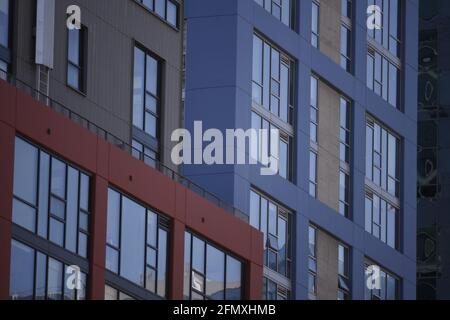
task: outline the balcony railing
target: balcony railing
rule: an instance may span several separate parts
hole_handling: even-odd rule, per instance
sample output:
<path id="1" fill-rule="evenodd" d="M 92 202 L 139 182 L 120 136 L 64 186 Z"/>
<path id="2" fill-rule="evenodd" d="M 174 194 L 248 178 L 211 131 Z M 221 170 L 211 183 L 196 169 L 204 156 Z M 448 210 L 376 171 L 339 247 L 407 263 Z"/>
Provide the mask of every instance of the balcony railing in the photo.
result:
<path id="1" fill-rule="evenodd" d="M 245 213 L 224 201 L 212 193 L 166 166 L 162 163 L 155 159 L 151 159 L 151 165 L 144 161 L 149 159 L 148 155 L 144 155 L 141 151 L 134 148 L 129 144 L 73 111 L 61 103 L 58 102 L 12 75 L 0 70 L 0 79 L 5 81 L 49 107 L 53 110 L 65 116 L 74 122 L 119 148 L 157 170 L 174 181 L 179 183 L 215 205 L 223 209 L 248 224 L 250 218 Z"/>

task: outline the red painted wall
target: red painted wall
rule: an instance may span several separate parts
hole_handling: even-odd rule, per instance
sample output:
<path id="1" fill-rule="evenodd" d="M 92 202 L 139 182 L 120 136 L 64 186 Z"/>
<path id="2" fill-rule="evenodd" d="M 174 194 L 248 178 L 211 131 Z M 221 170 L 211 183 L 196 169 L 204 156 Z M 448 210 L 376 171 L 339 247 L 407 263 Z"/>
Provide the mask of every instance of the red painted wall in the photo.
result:
<path id="1" fill-rule="evenodd" d="M 104 299 L 106 230 L 107 191 L 108 185 L 112 185 L 125 193 L 173 219 L 171 234 L 169 277 L 169 299 L 181 299 L 183 294 L 183 277 L 184 231 L 188 228 L 243 259 L 246 263 L 246 299 L 261 299 L 263 264 L 263 236 L 260 232 L 167 177 L 73 122 L 1 80 L 0 81 L 0 182 L 0 299 L 9 299 L 9 276 L 13 179 L 14 139 L 16 134 L 21 135 L 33 141 L 49 151 L 91 173 L 93 178 L 92 188 L 94 201 L 90 249 L 90 276 L 89 299 Z"/>

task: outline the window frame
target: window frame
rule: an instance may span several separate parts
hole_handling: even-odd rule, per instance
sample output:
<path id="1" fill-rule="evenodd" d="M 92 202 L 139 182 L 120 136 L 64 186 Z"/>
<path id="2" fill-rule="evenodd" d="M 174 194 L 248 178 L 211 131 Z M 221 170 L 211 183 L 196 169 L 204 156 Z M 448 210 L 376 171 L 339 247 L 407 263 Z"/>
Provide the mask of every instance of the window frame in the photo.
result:
<path id="1" fill-rule="evenodd" d="M 72 29 L 74 30 L 67 29 L 67 33 L 66 37 L 67 41 L 66 72 L 66 85 L 70 88 L 83 95 L 87 95 L 87 77 L 88 53 L 87 49 L 89 36 L 88 35 L 88 28 L 83 24 L 80 29 Z M 79 63 L 70 60 L 70 50 L 71 46 L 70 39 L 70 32 L 79 32 L 78 48 Z M 78 73 L 78 87 L 71 84 L 69 80 L 70 72 L 71 67 L 76 69 Z"/>

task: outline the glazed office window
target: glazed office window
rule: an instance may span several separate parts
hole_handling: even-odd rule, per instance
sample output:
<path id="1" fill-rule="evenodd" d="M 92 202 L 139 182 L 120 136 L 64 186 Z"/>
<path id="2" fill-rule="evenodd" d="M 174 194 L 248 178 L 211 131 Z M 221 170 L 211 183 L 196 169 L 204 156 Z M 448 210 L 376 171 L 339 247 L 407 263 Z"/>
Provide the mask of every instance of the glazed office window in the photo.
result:
<path id="1" fill-rule="evenodd" d="M 156 167 L 157 155 L 153 150 L 147 147 L 135 140 L 132 140 L 132 155 L 136 158 L 143 161 L 148 165 L 154 168 Z"/>
<path id="2" fill-rule="evenodd" d="M 117 274 L 141 287 L 162 297 L 166 297 L 166 283 L 169 225 L 168 219 L 148 209 L 127 197 L 110 188 L 108 194 L 107 236 L 106 259 L 106 268 L 112 272 Z"/>
<path id="3" fill-rule="evenodd" d="M 317 242 L 316 228 L 310 226 L 308 230 L 309 255 L 308 258 L 308 296 L 310 300 L 315 300 L 317 295 L 317 255 L 316 240 Z"/>
<path id="4" fill-rule="evenodd" d="M 382 190 L 397 198 L 399 197 L 400 185 L 400 170 L 399 166 L 400 162 L 400 140 L 398 136 L 382 125 L 369 117 L 366 124 L 366 177 Z"/>
<path id="5" fill-rule="evenodd" d="M 310 154 L 309 161 L 309 193 L 311 197 L 316 198 L 317 196 L 317 184 L 318 186 L 317 177 L 317 153 L 311 150 L 309 154 Z"/>
<path id="6" fill-rule="evenodd" d="M 83 27 L 79 29 L 68 30 L 68 35 L 67 78 L 67 84 L 71 87 L 81 92 L 86 93 L 86 83 L 85 85 L 86 78 L 86 52 L 87 36 L 88 34 L 86 26 L 81 26 Z"/>
<path id="7" fill-rule="evenodd" d="M 394 56 L 398 57 L 400 54 L 400 42 L 401 20 L 401 5 L 399 0 L 368 0 L 368 6 L 377 5 L 380 10 L 381 18 L 381 24 L 378 28 L 368 29 L 368 34 L 370 38 L 390 52 Z"/>
<path id="8" fill-rule="evenodd" d="M 378 266 L 370 263 L 366 263 L 365 268 L 365 279 L 364 283 L 370 283 L 369 277 L 374 277 L 379 270 L 379 281 L 380 286 L 379 289 L 375 288 L 370 290 L 366 284 L 365 287 L 365 300 L 396 300 L 400 299 L 400 281 L 398 277 Z"/>
<path id="9" fill-rule="evenodd" d="M 345 217 L 349 217 L 350 199 L 350 155 L 351 133 L 351 102 L 341 96 L 340 101 L 340 139 L 339 137 L 340 145 L 340 162 L 339 205 L 339 213 Z"/>
<path id="10" fill-rule="evenodd" d="M 250 224 L 264 234 L 264 239 L 265 259 L 264 257 L 265 266 L 287 278 L 291 278 L 291 247 L 292 213 L 285 209 L 280 205 L 268 199 L 255 191 L 250 190 Z"/>
<path id="11" fill-rule="evenodd" d="M 243 264 L 237 259 L 226 252 L 203 240 L 189 232 L 185 232 L 185 255 L 184 259 L 185 263 L 184 276 L 184 300 L 239 300 L 243 298 Z"/>
<path id="12" fill-rule="evenodd" d="M 379 196 L 371 192 L 366 192 L 365 207 L 365 230 L 394 249 L 398 248 L 398 240 L 397 232 L 399 228 L 399 210 L 393 205 Z"/>
<path id="13" fill-rule="evenodd" d="M 372 48 L 369 48 L 367 56 L 367 84 L 368 88 L 380 96 L 390 104 L 395 107 L 398 108 L 399 92 L 399 85 L 400 73 L 398 65 Z"/>
<path id="14" fill-rule="evenodd" d="M 0 0 L 0 48 L 7 50 L 0 50 L 2 51 L 9 51 L 10 43 L 10 0 Z M 0 52 L 0 79 L 6 79 L 7 74 L 9 65 L 9 57 L 5 56 Z"/>
<path id="15" fill-rule="evenodd" d="M 18 225 L 86 259 L 88 252 L 90 209 L 90 177 L 81 171 L 49 154 L 20 138 L 16 137 L 15 146 L 14 179 L 13 222 Z"/>
<path id="16" fill-rule="evenodd" d="M 289 300 L 291 295 L 290 290 L 289 290 L 276 282 L 271 280 L 268 278 L 264 277 L 263 280 L 263 300 L 269 300 L 273 301 L 278 300 Z"/>
<path id="17" fill-rule="evenodd" d="M 319 12 L 320 12 L 319 8 L 320 6 L 318 2 L 314 1 L 312 3 L 311 30 L 311 45 L 316 48 L 319 48 Z"/>
<path id="18" fill-rule="evenodd" d="M 310 92 L 310 141 L 317 144 L 318 140 L 318 120 L 319 122 L 318 115 L 318 79 L 314 77 L 311 77 Z"/>
<path id="19" fill-rule="evenodd" d="M 293 125 L 294 87 L 293 83 L 294 67 L 294 61 L 284 53 L 258 35 L 254 35 L 253 40 L 253 74 L 252 89 L 253 103 L 267 110 L 289 125 Z"/>
<path id="20" fill-rule="evenodd" d="M 119 290 L 112 287 L 108 285 L 105 285 L 105 299 L 103 300 L 115 301 L 113 300 L 118 300 L 122 301 L 126 300 L 128 301 L 133 300 L 137 300 L 132 297 L 124 293 Z"/>
<path id="21" fill-rule="evenodd" d="M 168 0 L 136 0 L 140 3 L 146 8 L 151 11 L 157 14 L 161 18 L 167 22 L 174 27 L 178 27 L 178 23 L 179 7 L 178 3 L 176 1 Z"/>
<path id="22" fill-rule="evenodd" d="M 255 0 L 258 4 L 264 8 L 276 18 L 289 27 L 293 28 L 293 18 L 292 20 L 294 9 L 294 4 L 296 0 Z"/>
<path id="23" fill-rule="evenodd" d="M 150 147 L 154 153 L 156 158 L 158 154 L 159 124 L 160 120 L 160 101 L 161 91 L 160 93 L 161 63 L 154 56 L 135 46 L 134 53 L 134 77 L 133 100 L 133 125 L 148 136 L 148 141 L 135 141 Z"/>
<path id="24" fill-rule="evenodd" d="M 352 57 L 352 0 L 341 0 L 341 15 L 340 50 L 340 64 L 343 69 L 349 72 L 351 71 Z"/>
<path id="25" fill-rule="evenodd" d="M 337 300 L 349 300 L 351 295 L 351 289 L 349 277 L 350 277 L 349 266 L 350 265 L 349 260 L 349 248 L 343 244 L 339 244 L 338 247 L 338 291 Z"/>
<path id="26" fill-rule="evenodd" d="M 86 274 L 80 271 L 79 278 L 80 289 L 72 289 L 67 286 L 69 277 L 74 274 L 72 269 L 67 265 L 32 248 L 18 241 L 12 240 L 11 249 L 10 296 L 12 300 L 86 300 L 87 279 Z"/>
<path id="27" fill-rule="evenodd" d="M 255 112 L 252 112 L 252 128 L 258 130 L 263 129 L 267 130 L 267 135 L 265 138 L 261 133 L 258 137 L 258 144 L 257 148 L 258 160 L 262 165 L 268 165 L 269 157 L 273 157 L 278 159 L 279 170 L 278 173 L 281 177 L 288 180 L 292 180 L 292 152 L 291 148 L 292 144 L 292 137 L 288 134 L 281 130 L 264 118 Z M 272 149 L 270 130 L 274 129 L 278 129 L 280 136 L 278 144 L 278 156 L 277 158 Z"/>

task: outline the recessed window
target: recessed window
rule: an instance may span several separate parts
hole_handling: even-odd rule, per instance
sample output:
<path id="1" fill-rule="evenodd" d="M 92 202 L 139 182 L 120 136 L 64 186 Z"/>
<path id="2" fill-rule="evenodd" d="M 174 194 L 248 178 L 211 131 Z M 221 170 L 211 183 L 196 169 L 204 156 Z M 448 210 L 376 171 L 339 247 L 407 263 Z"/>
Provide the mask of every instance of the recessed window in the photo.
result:
<path id="1" fill-rule="evenodd" d="M 292 229 L 292 213 L 285 209 L 280 205 L 272 201 L 255 191 L 250 190 L 250 224 L 264 234 L 265 266 L 287 278 L 291 278 L 291 237 L 290 233 Z"/>
<path id="2" fill-rule="evenodd" d="M 178 27 L 179 6 L 177 2 L 172 0 L 136 0 L 139 2 L 145 7 L 156 14 L 171 25 L 175 27 Z"/>
<path id="3" fill-rule="evenodd" d="M 168 238 L 169 232 L 168 226 L 170 222 L 165 217 L 143 206 L 131 199 L 112 189 L 108 189 L 108 198 L 107 235 L 106 260 L 106 268 L 112 272 L 117 274 L 135 284 L 148 290 L 162 297 L 166 297 L 166 286 Z"/>
<path id="4" fill-rule="evenodd" d="M 308 230 L 309 246 L 308 269 L 308 295 L 310 300 L 315 300 L 317 296 L 317 250 L 316 246 L 317 238 L 316 232 L 317 232 L 316 228 L 310 225 Z"/>
<path id="5" fill-rule="evenodd" d="M 67 74 L 67 84 L 71 87 L 81 92 L 86 93 L 86 69 L 86 62 L 87 28 L 83 26 L 79 29 L 68 30 L 68 51 Z"/>
<path id="6" fill-rule="evenodd" d="M 16 138 L 15 151 L 14 178 L 13 222 L 18 225 L 84 258 L 88 257 L 88 246 L 90 211 L 90 177 L 79 170 L 41 150 L 20 138 Z"/>
<path id="7" fill-rule="evenodd" d="M 312 5 L 311 26 L 311 45 L 316 48 L 319 48 L 319 4 L 313 0 Z"/>
<path id="8" fill-rule="evenodd" d="M 76 270 L 60 261 L 44 254 L 18 241 L 12 240 L 11 249 L 10 296 L 12 300 L 86 300 L 87 280 L 86 273 Z M 73 288 L 67 286 L 67 277 L 75 273 L 78 272 L 77 283 L 81 286 Z"/>
<path id="9" fill-rule="evenodd" d="M 184 292 L 184 300 L 239 300 L 243 298 L 243 265 L 241 261 L 224 251 L 189 232 L 185 232 L 185 249 Z"/>
<path id="10" fill-rule="evenodd" d="M 371 263 L 366 263 L 365 270 L 365 279 L 364 284 L 371 283 L 375 283 L 378 285 L 371 288 L 365 284 L 365 300 L 396 300 L 400 299 L 400 282 L 399 278 L 386 270 L 375 264 Z"/>
<path id="11" fill-rule="evenodd" d="M 270 13 L 277 19 L 287 26 L 293 28 L 294 26 L 293 20 L 294 12 L 294 5 L 296 2 L 296 0 L 255 0 L 258 4 L 264 8 Z"/>
<path id="12" fill-rule="evenodd" d="M 134 52 L 134 75 L 133 98 L 133 126 L 143 133 L 133 140 L 133 152 L 136 156 L 138 153 L 143 152 L 144 156 L 139 158 L 146 158 L 150 164 L 158 159 L 158 144 L 160 124 L 160 106 L 161 94 L 160 90 L 161 68 L 161 63 L 156 57 L 140 48 L 135 47 Z M 151 162 L 150 158 L 153 158 Z"/>

